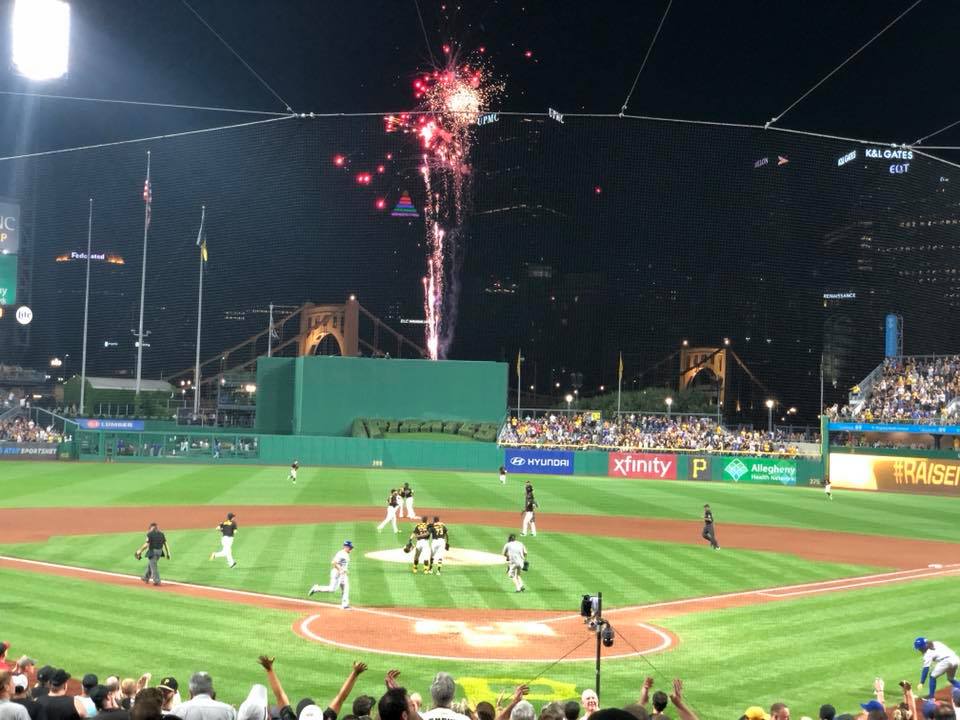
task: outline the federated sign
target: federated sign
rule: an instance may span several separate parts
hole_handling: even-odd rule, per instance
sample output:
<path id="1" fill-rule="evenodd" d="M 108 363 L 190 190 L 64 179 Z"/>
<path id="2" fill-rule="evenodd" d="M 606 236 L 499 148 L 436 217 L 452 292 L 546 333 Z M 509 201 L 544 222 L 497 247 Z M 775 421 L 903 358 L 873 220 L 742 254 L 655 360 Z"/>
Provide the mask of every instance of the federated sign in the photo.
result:
<path id="1" fill-rule="evenodd" d="M 16 303 L 17 278 L 17 272 L 18 256 L 11 254 L 4 255 L 0 253 L 0 305 L 12 305 Z"/>
<path id="2" fill-rule="evenodd" d="M 109 430 L 132 431 L 144 431 L 144 420 L 138 420 L 93 419 L 78 419 L 77 422 L 81 429 L 90 430 Z"/>
<path id="3" fill-rule="evenodd" d="M 574 453 L 570 451 L 562 451 L 531 449 L 520 449 L 506 448 L 505 453 L 505 465 L 510 471 L 518 473 L 563 475 L 572 475 L 574 471 Z"/>
<path id="4" fill-rule="evenodd" d="M 0 460 L 57 460 L 58 454 L 58 447 L 56 444 L 44 443 L 16 443 L 0 442 Z"/>

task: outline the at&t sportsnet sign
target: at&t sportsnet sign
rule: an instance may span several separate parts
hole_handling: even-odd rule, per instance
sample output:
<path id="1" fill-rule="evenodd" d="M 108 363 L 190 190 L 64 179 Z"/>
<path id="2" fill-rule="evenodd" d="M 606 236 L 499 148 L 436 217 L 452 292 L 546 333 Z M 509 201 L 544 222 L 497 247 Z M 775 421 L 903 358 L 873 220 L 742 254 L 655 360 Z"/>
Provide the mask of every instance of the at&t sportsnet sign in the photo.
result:
<path id="1" fill-rule="evenodd" d="M 608 476 L 615 477 L 649 479 L 677 479 L 677 456 L 668 454 L 628 453 L 615 452 L 609 454 L 608 465 Z"/>
<path id="2" fill-rule="evenodd" d="M 508 471 L 517 473 L 567 475 L 572 475 L 574 471 L 574 453 L 570 451 L 561 451 L 506 448 L 505 453 L 505 465 Z"/>
<path id="3" fill-rule="evenodd" d="M 58 447 L 56 444 L 40 443 L 5 443 L 0 443 L 0 460 L 57 460 Z"/>

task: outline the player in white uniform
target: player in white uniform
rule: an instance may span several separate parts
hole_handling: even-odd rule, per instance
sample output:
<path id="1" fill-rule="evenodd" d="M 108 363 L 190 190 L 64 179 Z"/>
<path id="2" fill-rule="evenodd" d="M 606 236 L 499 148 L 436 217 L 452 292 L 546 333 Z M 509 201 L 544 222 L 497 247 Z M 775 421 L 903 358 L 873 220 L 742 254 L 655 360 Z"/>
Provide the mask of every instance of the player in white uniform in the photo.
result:
<path id="1" fill-rule="evenodd" d="M 341 592 L 341 609 L 349 609 L 349 580 L 348 569 L 350 560 L 349 556 L 353 549 L 353 543 L 349 540 L 345 540 L 341 550 L 336 553 L 331 562 L 330 581 L 328 585 L 322 586 L 315 584 L 309 589 L 308 596 L 321 592 L 334 592 L 339 588 Z"/>
<path id="2" fill-rule="evenodd" d="M 825 495 L 827 499 L 832 500 L 832 486 L 831 482 L 829 478 L 827 478 L 824 483 L 824 489 Z"/>
<path id="3" fill-rule="evenodd" d="M 936 679 L 945 673 L 951 685 L 955 688 L 960 688 L 960 682 L 955 677 L 960 663 L 960 659 L 954 651 L 939 641 L 932 641 L 922 637 L 917 637 L 913 647 L 923 655 L 923 668 L 921 674 L 920 684 L 923 685 L 929 673 L 930 680 L 928 698 L 933 699 L 936 689 Z"/>
<path id="4" fill-rule="evenodd" d="M 525 591 L 525 587 L 520 576 L 526 562 L 527 551 L 524 545 L 516 539 L 516 535 L 510 534 L 507 542 L 503 548 L 502 552 L 508 565 L 508 570 L 507 574 L 512 580 L 516 588 L 515 592 L 521 592 Z"/>
<path id="5" fill-rule="evenodd" d="M 296 459 L 291 465 L 291 468 L 289 472 L 288 478 L 295 486 L 297 479 L 297 472 L 299 468 L 299 463 Z"/>
<path id="6" fill-rule="evenodd" d="M 499 479 L 501 484 L 506 484 L 507 476 L 507 472 L 505 466 L 500 466 L 499 471 Z"/>
<path id="7" fill-rule="evenodd" d="M 381 532 L 386 525 L 392 523 L 393 532 L 397 534 L 398 530 L 396 519 L 400 501 L 397 489 L 391 489 L 387 499 L 386 514 L 385 518 L 377 527 L 377 531 Z"/>

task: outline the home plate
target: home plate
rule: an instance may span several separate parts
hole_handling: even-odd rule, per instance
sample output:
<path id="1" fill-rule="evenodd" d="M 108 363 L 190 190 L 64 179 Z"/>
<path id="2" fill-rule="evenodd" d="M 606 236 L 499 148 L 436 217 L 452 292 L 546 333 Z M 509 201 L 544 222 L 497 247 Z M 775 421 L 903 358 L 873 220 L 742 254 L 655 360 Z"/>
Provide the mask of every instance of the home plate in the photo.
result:
<path id="1" fill-rule="evenodd" d="M 452 548 L 444 554 L 444 565 L 503 565 L 505 561 L 503 555 L 489 552 L 463 548 Z M 405 553 L 402 548 L 368 552 L 365 557 L 380 561 L 398 563 L 412 563 L 413 551 Z M 428 559 L 429 555 L 421 554 L 421 561 Z"/>

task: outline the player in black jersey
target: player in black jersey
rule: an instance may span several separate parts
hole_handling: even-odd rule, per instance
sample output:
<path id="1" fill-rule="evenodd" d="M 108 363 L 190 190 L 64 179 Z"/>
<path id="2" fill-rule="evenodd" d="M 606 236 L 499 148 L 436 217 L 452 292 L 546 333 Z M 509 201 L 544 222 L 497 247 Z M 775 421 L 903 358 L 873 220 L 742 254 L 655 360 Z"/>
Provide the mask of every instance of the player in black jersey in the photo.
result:
<path id="1" fill-rule="evenodd" d="M 426 516 L 423 516 L 420 522 L 415 526 L 411 536 L 411 540 L 414 544 L 415 550 L 414 555 L 412 573 L 417 574 L 421 555 L 424 555 L 424 567 L 426 571 L 428 565 L 430 549 L 430 540 L 431 534 L 430 525 Z"/>
<path id="2" fill-rule="evenodd" d="M 432 574 L 434 565 L 436 566 L 436 574 L 440 576 L 446 551 L 450 550 L 449 541 L 449 531 L 446 525 L 442 522 L 438 516 L 434 516 L 433 521 L 429 527 L 431 534 L 431 552 L 429 562 L 426 570 L 426 574 Z"/>
<path id="3" fill-rule="evenodd" d="M 714 525 L 714 518 L 711 510 L 709 504 L 704 504 L 704 514 L 703 512 L 704 526 L 702 532 L 702 537 L 708 541 L 713 549 L 719 550 L 719 545 L 716 539 Z"/>
<path id="4" fill-rule="evenodd" d="M 522 513 L 523 517 L 521 535 L 526 536 L 529 530 L 533 537 L 537 536 L 535 518 L 535 511 L 539 506 L 535 499 L 532 485 L 528 480 L 525 486 L 525 494 L 524 509 Z"/>

